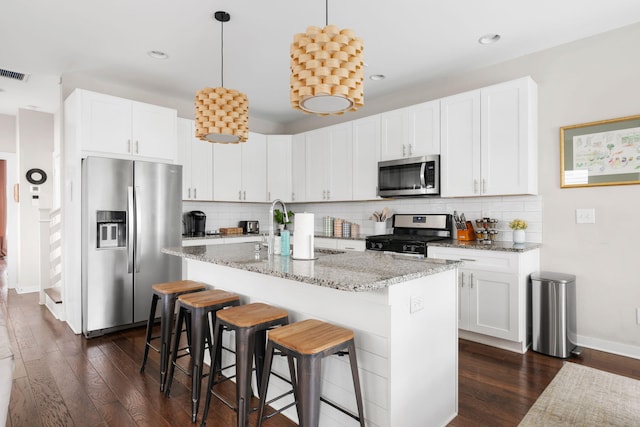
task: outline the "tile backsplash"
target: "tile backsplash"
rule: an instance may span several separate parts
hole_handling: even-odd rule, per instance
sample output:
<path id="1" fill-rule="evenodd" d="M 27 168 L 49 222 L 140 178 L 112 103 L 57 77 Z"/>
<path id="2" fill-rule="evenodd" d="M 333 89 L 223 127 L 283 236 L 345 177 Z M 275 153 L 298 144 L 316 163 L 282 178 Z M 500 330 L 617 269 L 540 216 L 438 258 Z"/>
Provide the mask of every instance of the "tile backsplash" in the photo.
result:
<path id="1" fill-rule="evenodd" d="M 530 242 L 542 243 L 542 196 L 504 196 L 502 197 L 454 198 L 409 198 L 351 202 L 293 203 L 287 204 L 287 208 L 294 212 L 310 212 L 315 214 L 315 230 L 320 234 L 323 230 L 323 217 L 329 216 L 360 224 L 360 235 L 373 234 L 373 222 L 369 218 L 374 211 L 380 211 L 386 206 L 396 213 L 413 214 L 452 213 L 455 209 L 458 213 L 464 213 L 469 221 L 484 217 L 496 218 L 498 222 L 498 241 L 512 241 L 512 232 L 508 225 L 509 221 L 518 218 L 527 221 L 526 240 Z M 270 203 L 193 202 L 185 201 L 183 205 L 183 211 L 200 210 L 207 214 L 207 230 L 216 230 L 222 227 L 236 227 L 240 220 L 259 220 L 262 233 L 268 232 L 268 214 Z M 392 221 L 388 220 L 388 227 L 390 231 Z"/>

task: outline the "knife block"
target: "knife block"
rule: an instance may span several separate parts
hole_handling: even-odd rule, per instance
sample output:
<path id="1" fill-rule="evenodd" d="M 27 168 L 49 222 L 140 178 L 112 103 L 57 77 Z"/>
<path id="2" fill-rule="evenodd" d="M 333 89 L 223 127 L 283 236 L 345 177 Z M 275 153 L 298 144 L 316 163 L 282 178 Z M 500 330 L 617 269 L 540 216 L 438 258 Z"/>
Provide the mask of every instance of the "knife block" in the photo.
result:
<path id="1" fill-rule="evenodd" d="M 466 221 L 466 223 L 467 229 L 461 229 L 457 230 L 457 240 L 462 241 L 472 241 L 476 239 L 476 237 L 472 222 L 470 221 Z"/>

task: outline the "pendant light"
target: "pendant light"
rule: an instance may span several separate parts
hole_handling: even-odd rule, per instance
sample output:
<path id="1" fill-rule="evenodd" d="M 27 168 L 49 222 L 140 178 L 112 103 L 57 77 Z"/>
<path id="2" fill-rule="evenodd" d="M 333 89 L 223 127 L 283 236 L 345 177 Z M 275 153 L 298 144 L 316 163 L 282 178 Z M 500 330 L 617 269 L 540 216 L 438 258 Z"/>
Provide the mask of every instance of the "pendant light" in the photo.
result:
<path id="1" fill-rule="evenodd" d="M 196 137 L 200 139 L 215 143 L 233 143 L 246 142 L 248 135 L 248 100 L 246 95 L 236 90 L 224 88 L 224 50 L 223 31 L 224 22 L 230 21 L 230 15 L 223 11 L 217 11 L 214 15 L 215 19 L 221 23 L 221 86 L 216 88 L 207 87 L 197 92 L 195 100 L 196 108 Z"/>
<path id="2" fill-rule="evenodd" d="M 324 29 L 310 25 L 305 33 L 296 34 L 290 49 L 290 99 L 292 108 L 319 115 L 337 115 L 349 111 L 355 111 L 364 104 L 363 96 L 364 64 L 362 39 L 355 36 L 353 31 L 348 29 L 340 30 L 337 26 L 328 24 L 328 0 L 325 0 L 326 17 Z"/>

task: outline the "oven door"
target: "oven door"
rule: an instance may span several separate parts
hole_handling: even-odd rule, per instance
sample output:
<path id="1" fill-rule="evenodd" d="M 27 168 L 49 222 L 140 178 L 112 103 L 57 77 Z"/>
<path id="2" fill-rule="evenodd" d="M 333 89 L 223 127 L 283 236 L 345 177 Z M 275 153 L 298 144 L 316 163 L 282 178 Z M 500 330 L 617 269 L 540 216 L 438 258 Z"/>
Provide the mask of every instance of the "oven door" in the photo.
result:
<path id="1" fill-rule="evenodd" d="M 439 155 L 426 156 L 388 161 L 378 162 L 378 196 L 383 197 L 413 196 L 428 195 L 439 195 L 439 189 L 440 174 L 439 167 Z"/>

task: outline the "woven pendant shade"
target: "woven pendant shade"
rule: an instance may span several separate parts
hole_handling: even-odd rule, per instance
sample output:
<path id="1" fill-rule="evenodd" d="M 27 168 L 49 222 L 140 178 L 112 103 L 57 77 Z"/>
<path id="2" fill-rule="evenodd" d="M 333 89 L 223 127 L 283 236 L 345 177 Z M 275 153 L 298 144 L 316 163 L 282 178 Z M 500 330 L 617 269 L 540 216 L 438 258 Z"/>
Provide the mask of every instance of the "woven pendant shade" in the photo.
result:
<path id="1" fill-rule="evenodd" d="M 196 113 L 195 123 L 196 127 L 196 137 L 202 140 L 219 143 L 233 143 L 246 142 L 248 138 L 248 99 L 246 95 L 236 90 L 222 87 L 212 88 L 207 87 L 197 92 L 195 97 Z"/>
<path id="2" fill-rule="evenodd" d="M 227 12 L 218 11 L 213 14 L 214 19 L 221 23 L 221 87 L 213 88 L 207 87 L 197 92 L 195 99 L 195 114 L 196 138 L 216 143 L 238 143 L 248 141 L 248 99 L 246 95 L 236 90 L 224 88 L 224 35 L 223 26 L 224 22 L 229 22 L 230 16 Z"/>
<path id="3" fill-rule="evenodd" d="M 364 104 L 363 93 L 364 68 L 363 40 L 355 36 L 352 30 L 346 29 L 341 30 L 334 25 L 328 25 L 323 28 L 312 26 L 308 27 L 306 33 L 295 34 L 290 50 L 290 99 L 292 107 L 310 113 L 322 115 L 342 114 L 347 111 L 355 111 Z"/>

